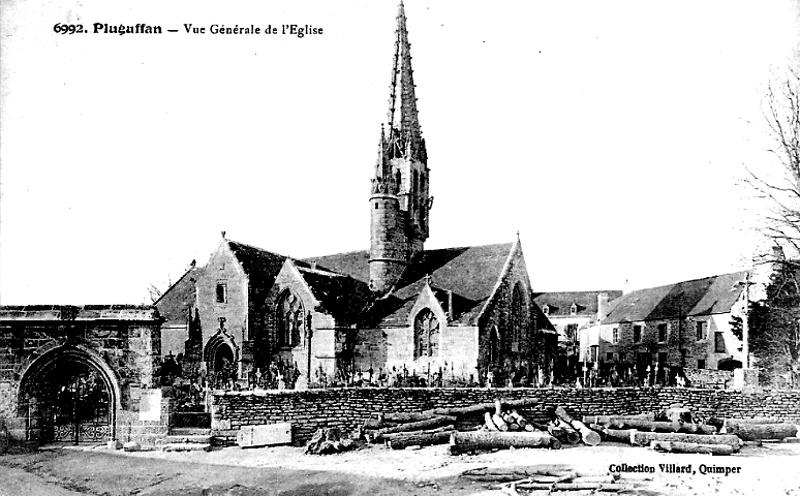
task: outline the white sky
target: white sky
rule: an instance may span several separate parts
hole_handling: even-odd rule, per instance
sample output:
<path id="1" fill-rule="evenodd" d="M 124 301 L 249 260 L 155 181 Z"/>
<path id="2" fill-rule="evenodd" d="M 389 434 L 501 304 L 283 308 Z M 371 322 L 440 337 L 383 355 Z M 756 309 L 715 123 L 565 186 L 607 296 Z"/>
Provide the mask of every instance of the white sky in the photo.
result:
<path id="1" fill-rule="evenodd" d="M 369 248 L 369 181 L 375 162 L 380 125 L 386 117 L 397 2 L 349 1 L 193 2 L 17 1 L 2 4 L 2 129 L 0 153 L 0 303 L 142 303 L 151 282 L 162 288 L 179 277 L 193 258 L 204 265 L 225 229 L 229 238 L 297 258 Z M 619 288 L 627 278 L 635 289 L 745 268 L 754 249 L 753 214 L 743 209 L 748 191 L 736 185 L 743 164 L 768 166 L 761 101 L 772 72 L 785 67 L 798 43 L 798 6 L 791 0 L 763 2 L 499 2 L 407 0 L 406 6 L 421 124 L 428 145 L 433 203 L 429 248 L 508 242 L 519 229 L 534 291 Z M 59 35 L 52 31 L 56 22 L 161 25 L 165 30 L 182 26 L 310 24 L 325 31 L 318 36 L 130 35 Z"/>

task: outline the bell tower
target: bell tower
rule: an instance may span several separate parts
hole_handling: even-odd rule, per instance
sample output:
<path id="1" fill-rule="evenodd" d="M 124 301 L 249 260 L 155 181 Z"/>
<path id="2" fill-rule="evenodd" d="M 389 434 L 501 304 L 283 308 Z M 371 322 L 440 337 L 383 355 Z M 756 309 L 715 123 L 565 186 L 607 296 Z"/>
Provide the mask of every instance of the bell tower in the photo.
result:
<path id="1" fill-rule="evenodd" d="M 429 234 L 429 213 L 432 203 L 429 194 L 429 170 L 427 166 L 427 151 L 419 122 L 404 5 L 401 0 L 398 9 L 387 125 L 381 129 L 377 161 L 370 195 L 371 226 L 370 265 L 370 288 L 380 295 L 390 291 L 414 257 L 423 251 L 423 245 Z"/>

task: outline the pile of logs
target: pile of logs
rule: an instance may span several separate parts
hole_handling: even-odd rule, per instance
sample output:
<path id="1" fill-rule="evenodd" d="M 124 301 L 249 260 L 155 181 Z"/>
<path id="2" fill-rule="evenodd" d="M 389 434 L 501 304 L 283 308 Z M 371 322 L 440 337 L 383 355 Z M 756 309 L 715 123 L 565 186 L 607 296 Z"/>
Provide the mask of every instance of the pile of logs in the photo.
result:
<path id="1" fill-rule="evenodd" d="M 349 438 L 342 438 L 336 428 L 325 428 L 317 430 L 311 439 L 306 445 L 305 454 L 316 454 L 320 455 L 340 453 L 355 448 L 355 441 Z"/>
<path id="2" fill-rule="evenodd" d="M 732 434 L 737 436 L 744 441 L 797 441 L 798 436 L 800 436 L 800 428 L 798 425 L 782 422 L 779 420 L 768 418 L 754 418 L 752 419 L 723 419 L 720 425 L 720 433 Z"/>
<path id="3" fill-rule="evenodd" d="M 450 442 L 452 454 L 457 454 L 482 450 L 533 447 L 559 449 L 563 443 L 575 444 L 581 442 L 590 445 L 597 445 L 601 440 L 600 436 L 579 420 L 573 418 L 561 407 L 550 409 L 550 422 L 546 424 L 529 421 L 518 412 L 516 408 L 537 404 L 533 400 L 522 400 L 476 404 L 460 408 L 434 409 L 418 412 L 381 413 L 376 418 L 367 420 L 362 427 L 365 439 L 372 443 L 383 443 L 394 449 L 439 444 Z M 474 420 L 480 417 L 484 423 L 476 424 Z"/>

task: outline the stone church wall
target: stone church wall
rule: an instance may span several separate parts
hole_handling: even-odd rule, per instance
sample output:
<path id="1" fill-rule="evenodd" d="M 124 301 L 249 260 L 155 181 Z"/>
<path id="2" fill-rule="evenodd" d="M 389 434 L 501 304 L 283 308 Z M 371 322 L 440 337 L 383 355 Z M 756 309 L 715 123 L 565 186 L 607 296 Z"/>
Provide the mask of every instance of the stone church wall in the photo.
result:
<path id="1" fill-rule="evenodd" d="M 377 413 L 384 412 L 418 411 L 435 408 L 463 407 L 478 403 L 492 402 L 497 399 L 507 400 L 526 399 L 534 401 L 534 406 L 520 409 L 521 414 L 531 420 L 546 422 L 546 407 L 560 405 L 576 416 L 613 414 L 628 415 L 664 410 L 674 404 L 685 406 L 701 416 L 740 417 L 769 417 L 780 418 L 793 423 L 800 423 L 800 391 L 771 391 L 760 393 L 744 393 L 728 391 L 676 388 L 646 389 L 627 388 L 613 389 L 480 389 L 458 388 L 354 388 L 303 391 L 259 392 L 216 392 L 212 405 L 212 432 L 222 444 L 234 444 L 238 429 L 242 426 L 289 422 L 293 425 L 293 439 L 296 444 L 305 443 L 318 428 L 338 428 L 347 435 Z M 472 426 L 481 422 L 482 417 L 478 416 L 466 424 Z"/>

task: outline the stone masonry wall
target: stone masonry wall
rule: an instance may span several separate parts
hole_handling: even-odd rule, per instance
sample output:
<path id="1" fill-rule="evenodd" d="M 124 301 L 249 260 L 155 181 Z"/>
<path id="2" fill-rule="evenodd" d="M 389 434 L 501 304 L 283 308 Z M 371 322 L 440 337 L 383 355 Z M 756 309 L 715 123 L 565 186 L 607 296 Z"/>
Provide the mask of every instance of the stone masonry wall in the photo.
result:
<path id="1" fill-rule="evenodd" d="M 677 388 L 567 389 L 472 389 L 440 388 L 436 389 L 398 388 L 361 388 L 274 392 L 216 392 L 212 405 L 212 433 L 224 444 L 234 444 L 238 429 L 242 426 L 287 422 L 293 424 L 293 442 L 300 444 L 308 440 L 318 428 L 339 428 L 343 433 L 349 433 L 375 414 L 382 412 L 415 411 L 436 408 L 462 407 L 497 400 L 532 399 L 536 405 L 518 410 L 530 420 L 546 421 L 546 407 L 551 406 L 563 406 L 575 416 L 613 414 L 625 415 L 659 411 L 675 404 L 681 404 L 701 416 L 742 417 L 774 417 L 800 424 L 800 391 L 776 391 L 757 393 Z M 467 420 L 463 428 L 481 423 L 481 415 Z"/>

